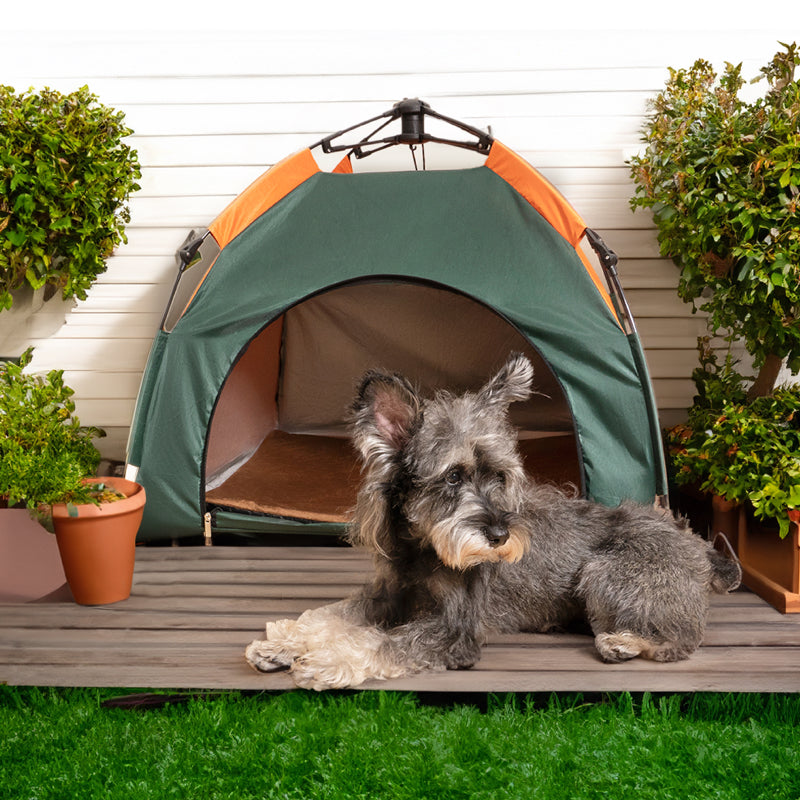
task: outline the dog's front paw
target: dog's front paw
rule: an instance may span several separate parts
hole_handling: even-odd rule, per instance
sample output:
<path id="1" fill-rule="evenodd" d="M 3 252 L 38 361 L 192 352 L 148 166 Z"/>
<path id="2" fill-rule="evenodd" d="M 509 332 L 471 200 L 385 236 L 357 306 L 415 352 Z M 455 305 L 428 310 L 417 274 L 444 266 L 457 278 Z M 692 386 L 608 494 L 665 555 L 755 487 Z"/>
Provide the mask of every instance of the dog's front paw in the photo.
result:
<path id="1" fill-rule="evenodd" d="M 291 668 L 293 659 L 276 650 L 274 643 L 266 640 L 255 640 L 247 646 L 245 653 L 245 658 L 250 665 L 258 672 L 267 673 L 285 670 Z"/>
<path id="2" fill-rule="evenodd" d="M 481 648 L 480 643 L 471 637 L 461 637 L 453 642 L 448 651 L 444 655 L 443 663 L 446 670 L 464 670 L 472 668 L 479 660 L 481 655 Z"/>
<path id="3" fill-rule="evenodd" d="M 466 670 L 472 668 L 479 658 L 468 658 L 462 657 L 458 658 L 448 657 L 445 660 L 445 668 L 448 670 Z"/>
<path id="4" fill-rule="evenodd" d="M 305 649 L 304 642 L 302 636 L 298 636 L 298 628 L 297 621 L 289 619 L 266 622 L 265 640 L 255 640 L 245 649 L 245 658 L 252 667 L 260 672 L 272 672 L 290 669 L 294 661 Z"/>
<path id="5" fill-rule="evenodd" d="M 644 648 L 644 643 L 642 638 L 630 632 L 625 631 L 621 632 L 600 633 L 595 638 L 595 645 L 602 659 L 608 663 L 622 663 L 638 656 Z"/>
<path id="6" fill-rule="evenodd" d="M 308 653 L 296 659 L 292 666 L 292 677 L 297 685 L 302 688 L 318 691 L 333 689 L 353 688 L 364 682 L 367 676 L 364 671 L 351 665 L 333 660 L 320 653 Z"/>

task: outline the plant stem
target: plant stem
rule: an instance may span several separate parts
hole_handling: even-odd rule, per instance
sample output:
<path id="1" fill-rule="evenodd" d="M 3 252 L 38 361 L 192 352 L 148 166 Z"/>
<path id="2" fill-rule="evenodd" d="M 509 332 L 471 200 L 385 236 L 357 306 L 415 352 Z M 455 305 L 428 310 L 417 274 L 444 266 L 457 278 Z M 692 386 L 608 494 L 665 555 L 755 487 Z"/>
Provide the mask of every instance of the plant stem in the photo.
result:
<path id="1" fill-rule="evenodd" d="M 775 386 L 779 374 L 783 364 L 783 359 L 775 354 L 771 353 L 766 356 L 765 361 L 758 373 L 754 382 L 748 391 L 747 399 L 752 400 L 758 397 L 767 396 L 771 395 Z"/>

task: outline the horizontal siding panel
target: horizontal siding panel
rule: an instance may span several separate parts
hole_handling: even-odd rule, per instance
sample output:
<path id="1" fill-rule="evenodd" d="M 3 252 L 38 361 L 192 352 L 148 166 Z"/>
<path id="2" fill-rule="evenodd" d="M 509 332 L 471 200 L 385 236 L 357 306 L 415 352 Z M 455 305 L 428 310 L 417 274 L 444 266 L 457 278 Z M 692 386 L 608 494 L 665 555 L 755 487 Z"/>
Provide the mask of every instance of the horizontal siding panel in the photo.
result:
<path id="1" fill-rule="evenodd" d="M 187 198 L 195 196 L 207 196 L 212 193 L 220 195 L 233 196 L 237 195 L 260 176 L 267 168 L 261 165 L 227 166 L 210 165 L 191 167 L 151 167 L 145 171 L 140 182 L 141 189 L 132 197 L 135 199 L 155 197 Z"/>
<path id="2" fill-rule="evenodd" d="M 653 380 L 662 379 L 690 379 L 691 368 L 687 371 L 687 356 L 691 355 L 696 365 L 697 360 L 696 349 L 692 351 L 673 349 L 656 349 L 647 350 L 646 358 L 650 375 Z"/>
<path id="3" fill-rule="evenodd" d="M 171 284 L 127 284 L 97 283 L 92 287 L 86 300 L 80 301 L 79 306 L 83 312 L 116 312 L 122 314 L 130 312 L 148 312 L 165 307 L 171 291 Z"/>
<path id="4" fill-rule="evenodd" d="M 185 228 L 200 228 L 208 226 L 236 195 L 228 196 L 197 196 L 180 198 L 164 197 L 134 197 L 130 204 L 132 224 L 148 227 Z"/>
<path id="5" fill-rule="evenodd" d="M 37 343 L 31 369 L 40 370 L 59 369 L 79 371 L 89 369 L 93 372 L 142 372 L 152 344 L 152 339 L 127 339 L 122 343 L 98 337 L 93 338 L 71 339 L 60 334 Z M 75 342 L 81 342 L 78 347 Z"/>
<path id="6" fill-rule="evenodd" d="M 101 371 L 71 370 L 64 370 L 64 381 L 74 389 L 79 396 L 90 396 L 97 400 L 136 399 L 141 382 L 139 370 L 107 372 Z"/>
<path id="7" fill-rule="evenodd" d="M 265 169 L 288 155 L 313 144 L 319 140 L 307 135 L 261 133 L 232 135 L 200 136 L 187 134 L 180 136 L 157 136 L 141 129 L 129 138 L 130 145 L 137 151 L 140 162 L 144 168 L 155 167 L 221 165 L 256 165 Z"/>
<path id="8" fill-rule="evenodd" d="M 297 33 L 192 32 L 190 40 L 181 32 L 184 46 L 176 46 L 176 33 L 106 32 L 102 35 L 73 33 L 68 37 L 45 30 L 6 38 L 1 66 L 7 61 L 9 74 L 31 79 L 58 74 L 65 78 L 85 79 L 130 76 L 240 76 L 274 74 L 317 76 L 330 73 L 333 64 L 338 74 L 478 73 L 485 70 L 550 69 L 566 61 L 571 69 L 680 65 L 700 57 L 712 60 L 751 61 L 773 53 L 776 41 L 787 39 L 786 27 L 777 26 L 772 30 L 710 31 L 570 31 L 413 32 L 355 32 L 341 31 Z"/>
<path id="9" fill-rule="evenodd" d="M 94 397 L 90 398 L 76 398 L 76 412 L 82 424 L 100 427 L 124 428 L 131 425 L 136 400 L 132 398 L 99 399 Z"/>
<path id="10" fill-rule="evenodd" d="M 698 337 L 705 336 L 707 331 L 706 325 L 702 313 L 688 317 L 679 318 L 671 317 L 653 317 L 635 316 L 635 322 L 641 339 L 644 346 L 648 351 L 652 350 L 673 349 L 678 348 L 695 352 Z M 723 346 L 722 340 L 716 340 L 719 347 Z"/>
<path id="11" fill-rule="evenodd" d="M 93 77 L 91 90 L 113 106 L 199 104 L 226 105 L 258 101 L 276 103 L 316 102 L 321 106 L 357 100 L 391 104 L 409 96 L 425 98 L 436 109 L 435 100 L 466 96 L 484 98 L 490 102 L 497 97 L 527 97 L 535 95 L 583 96 L 609 92 L 609 86 L 615 87 L 617 92 L 651 93 L 663 85 L 666 72 L 663 67 L 620 67 L 564 70 L 552 69 L 496 69 L 487 64 L 487 68 L 476 72 L 447 71 L 431 73 L 418 72 L 397 74 L 335 74 L 299 75 L 277 74 L 191 76 L 176 78 L 159 76 Z M 66 93 L 76 88 L 74 79 L 52 75 L 40 77 L 38 81 Z M 6 79 L 12 84 L 23 85 L 14 77 L 11 73 Z"/>
<path id="12" fill-rule="evenodd" d="M 251 133 L 255 132 L 328 134 L 349 127 L 355 123 L 384 114 L 395 102 L 391 99 L 369 102 L 344 101 L 336 103 L 263 101 L 253 98 L 249 103 L 128 105 L 124 107 L 127 124 L 135 130 L 145 130 L 155 135 Z M 599 92 L 575 94 L 541 94 L 440 98 L 434 107 L 437 112 L 484 128 L 490 123 L 496 136 L 501 136 L 501 131 L 520 129 L 524 125 L 538 128 L 542 120 L 557 118 L 579 124 L 590 118 L 603 128 L 639 131 L 649 92 Z M 452 129 L 443 123 L 428 118 L 425 127 L 431 131 Z M 583 137 L 595 132 L 582 129 Z M 399 120 L 393 123 L 399 130 Z"/>
<path id="13" fill-rule="evenodd" d="M 618 229 L 609 229 L 602 226 L 594 226 L 593 221 L 587 221 L 590 227 L 594 227 L 610 248 L 616 252 L 623 262 L 628 259 L 651 259 L 660 257 L 658 244 L 654 230 L 645 228 L 635 229 L 622 228 Z"/>
<path id="14" fill-rule="evenodd" d="M 127 255 L 127 249 L 122 249 L 119 255 L 113 256 L 107 260 L 107 270 L 98 277 L 98 284 L 155 284 L 172 283 L 177 273 L 177 263 L 173 257 L 162 255 L 145 256 Z"/>
<path id="15" fill-rule="evenodd" d="M 673 290 L 665 289 L 629 289 L 625 294 L 635 319 L 646 317 L 661 317 L 668 316 L 679 319 L 692 316 L 691 306 L 683 303 Z"/>
<path id="16" fill-rule="evenodd" d="M 136 256 L 158 256 L 170 259 L 175 263 L 175 253 L 182 244 L 189 232 L 184 228 L 179 229 L 170 227 L 159 228 L 149 227 L 140 227 L 132 223 L 126 228 L 127 244 L 122 245 L 116 250 L 115 255 Z"/>
<path id="17" fill-rule="evenodd" d="M 636 288 L 652 288 L 669 289 L 676 293 L 679 276 L 679 271 L 670 260 L 662 259 L 643 259 L 632 258 L 621 260 L 618 265 L 618 270 L 621 283 L 625 290 Z"/>
<path id="18" fill-rule="evenodd" d="M 101 337 L 111 342 L 128 339 L 143 339 L 152 340 L 157 332 L 163 315 L 163 311 L 155 313 L 99 313 L 86 312 L 79 309 L 70 316 L 65 327 L 60 330 L 60 337 L 75 340 Z"/>
<path id="19" fill-rule="evenodd" d="M 679 378 L 675 379 L 661 378 L 655 378 L 652 382 L 655 395 L 659 407 L 685 412 L 691 404 L 696 389 L 690 378 Z"/>

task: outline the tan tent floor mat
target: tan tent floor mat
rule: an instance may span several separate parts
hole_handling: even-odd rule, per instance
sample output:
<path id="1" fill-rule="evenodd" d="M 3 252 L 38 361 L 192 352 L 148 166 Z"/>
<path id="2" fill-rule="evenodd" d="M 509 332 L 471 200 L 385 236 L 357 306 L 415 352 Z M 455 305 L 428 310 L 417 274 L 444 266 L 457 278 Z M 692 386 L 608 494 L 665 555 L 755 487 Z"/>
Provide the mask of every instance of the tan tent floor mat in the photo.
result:
<path id="1" fill-rule="evenodd" d="M 268 436 L 250 459 L 221 485 L 206 494 L 207 503 L 241 510 L 314 521 L 347 522 L 349 510 L 354 506 L 360 475 L 355 452 L 349 439 L 343 438 L 296 434 L 274 431 Z"/>
<path id="2" fill-rule="evenodd" d="M 273 431 L 264 441 L 256 452 L 241 468 L 218 487 L 208 492 L 205 498 L 208 504 L 233 509 L 310 521 L 348 522 L 350 510 L 354 507 L 360 476 L 356 455 L 349 439 Z M 527 471 L 539 480 L 581 486 L 581 479 L 574 439 L 571 434 L 522 439 L 519 443 Z"/>

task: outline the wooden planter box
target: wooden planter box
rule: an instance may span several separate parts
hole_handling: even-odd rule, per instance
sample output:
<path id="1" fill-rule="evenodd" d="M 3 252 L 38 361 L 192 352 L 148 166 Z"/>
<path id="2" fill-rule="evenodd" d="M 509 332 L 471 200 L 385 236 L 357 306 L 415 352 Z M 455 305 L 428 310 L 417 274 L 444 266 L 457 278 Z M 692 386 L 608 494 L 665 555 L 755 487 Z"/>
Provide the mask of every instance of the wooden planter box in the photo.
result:
<path id="1" fill-rule="evenodd" d="M 781 540 L 776 526 L 754 518 L 752 512 L 745 506 L 734 507 L 714 497 L 713 506 L 713 532 L 721 531 L 727 535 L 742 564 L 744 585 L 753 591 L 783 613 L 800 613 L 800 513 L 789 511 L 791 520 L 789 534 Z"/>

